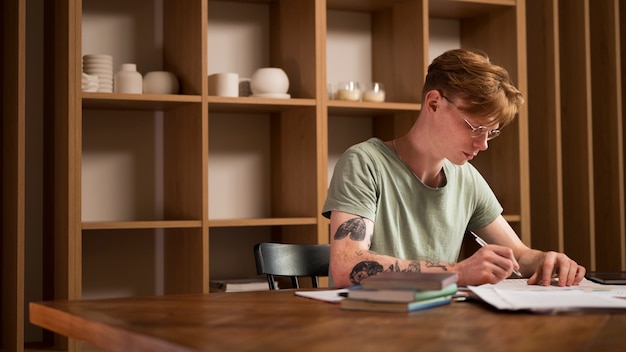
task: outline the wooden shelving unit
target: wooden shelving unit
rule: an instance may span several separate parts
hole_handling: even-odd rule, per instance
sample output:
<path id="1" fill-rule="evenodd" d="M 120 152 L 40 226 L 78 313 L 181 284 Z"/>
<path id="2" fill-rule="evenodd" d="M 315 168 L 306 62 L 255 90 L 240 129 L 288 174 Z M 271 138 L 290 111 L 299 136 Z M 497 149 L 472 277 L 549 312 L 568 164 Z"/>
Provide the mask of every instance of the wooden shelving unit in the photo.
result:
<path id="1" fill-rule="evenodd" d="M 506 67 L 521 90 L 526 93 L 526 9 L 524 0 L 461 1 L 457 0 L 377 0 L 367 1 L 333 0 L 220 1 L 208 0 L 162 0 L 163 25 L 162 69 L 174 72 L 179 78 L 182 90 L 179 95 L 137 95 L 81 92 L 80 83 L 84 14 L 106 10 L 107 5 L 95 0 L 57 0 L 47 3 L 50 28 L 49 51 L 55 58 L 46 69 L 54 87 L 48 108 L 53 114 L 52 140 L 47 201 L 53 211 L 47 218 L 52 229 L 49 277 L 53 278 L 46 299 L 82 299 L 85 277 L 91 279 L 85 265 L 84 249 L 95 236 L 109 236 L 121 250 L 126 242 L 155 233 L 154 238 L 162 238 L 163 293 L 191 293 L 206 292 L 213 267 L 210 258 L 213 235 L 228 236 L 250 229 L 268 233 L 274 241 L 298 243 L 328 243 L 328 221 L 320 214 L 328 184 L 330 146 L 339 137 L 330 133 L 329 124 L 344 116 L 356 117 L 353 123 L 371 125 L 372 135 L 388 140 L 404 133 L 419 113 L 422 85 L 428 64 L 429 26 L 431 18 L 459 21 L 461 46 L 481 49 L 489 53 L 492 60 Z M 289 77 L 291 99 L 230 98 L 209 96 L 206 76 L 216 69 L 207 58 L 211 48 L 207 41 L 209 14 L 213 3 L 238 3 L 264 7 L 269 15 L 269 65 L 283 68 Z M 210 205 L 227 199 L 217 199 L 209 183 L 209 171 L 218 166 L 211 136 L 238 132 L 220 128 L 216 121 L 245 114 L 244 122 L 268 121 L 267 193 L 263 201 L 269 206 L 258 216 L 212 216 Z M 161 142 L 162 153 L 147 152 L 157 166 L 153 175 L 134 183 L 138 188 L 147 187 L 160 195 L 137 193 L 148 208 L 160 208 L 156 211 L 142 212 L 142 206 L 131 204 L 127 213 L 114 215 L 93 215 L 92 208 L 99 200 L 92 197 L 85 185 L 94 183 L 87 157 L 97 148 L 112 148 L 117 137 L 113 131 L 126 129 L 118 115 L 123 115 L 129 123 L 141 120 L 160 127 L 145 131 Z M 369 14 L 371 18 L 372 62 L 371 75 L 374 80 L 385 82 L 386 103 L 344 102 L 329 100 L 327 95 L 326 58 L 327 15 L 330 10 Z M 522 110 L 518 119 L 475 162 L 502 201 L 506 216 L 525 242 L 530 242 L 529 177 L 527 111 Z M 47 342 L 56 348 L 75 350 L 81 348 L 76 341 L 62 339 L 57 336 Z M 95 127 L 104 127 L 102 140 L 93 141 Z M 227 200 L 244 204 L 247 199 Z M 126 208 L 128 204 L 116 204 L 118 208 Z"/>

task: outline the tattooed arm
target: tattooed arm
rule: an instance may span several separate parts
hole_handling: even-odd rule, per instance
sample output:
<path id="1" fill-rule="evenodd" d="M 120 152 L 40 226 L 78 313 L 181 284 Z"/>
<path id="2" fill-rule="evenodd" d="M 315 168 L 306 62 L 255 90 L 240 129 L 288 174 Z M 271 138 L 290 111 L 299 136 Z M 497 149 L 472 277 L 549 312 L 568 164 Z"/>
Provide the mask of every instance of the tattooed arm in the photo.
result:
<path id="1" fill-rule="evenodd" d="M 338 287 L 345 287 L 359 284 L 363 278 L 385 271 L 410 271 L 419 272 L 453 271 L 454 263 L 435 263 L 431 262 L 406 260 L 386 255 L 381 255 L 370 250 L 374 225 L 371 220 L 343 212 L 333 211 L 330 220 L 331 246 L 331 267 L 334 284 Z"/>

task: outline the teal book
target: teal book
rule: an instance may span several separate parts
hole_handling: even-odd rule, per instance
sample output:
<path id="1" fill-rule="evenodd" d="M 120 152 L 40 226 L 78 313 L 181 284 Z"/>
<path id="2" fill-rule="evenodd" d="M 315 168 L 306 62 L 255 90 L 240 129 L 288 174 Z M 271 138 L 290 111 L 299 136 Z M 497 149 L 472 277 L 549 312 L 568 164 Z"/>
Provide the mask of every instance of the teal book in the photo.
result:
<path id="1" fill-rule="evenodd" d="M 342 300 L 340 303 L 342 309 L 349 310 L 371 311 L 388 312 L 409 312 L 421 310 L 449 304 L 452 300 L 452 296 L 442 296 L 434 298 L 406 303 L 400 302 L 377 302 L 365 300 L 351 299 L 347 298 Z"/>
<path id="2" fill-rule="evenodd" d="M 426 290 L 404 289 L 388 289 L 368 290 L 358 286 L 349 290 L 346 298 L 372 301 L 377 302 L 394 302 L 409 303 L 415 301 L 427 300 L 430 299 L 443 296 L 450 296 L 456 294 L 458 289 L 456 284 L 454 283 L 440 290 Z"/>

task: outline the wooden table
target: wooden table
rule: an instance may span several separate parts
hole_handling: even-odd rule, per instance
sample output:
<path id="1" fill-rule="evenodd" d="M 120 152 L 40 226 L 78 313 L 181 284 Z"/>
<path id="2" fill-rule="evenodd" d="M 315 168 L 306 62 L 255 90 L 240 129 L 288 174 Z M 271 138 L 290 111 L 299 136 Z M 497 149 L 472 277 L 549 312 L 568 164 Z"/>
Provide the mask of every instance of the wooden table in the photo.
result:
<path id="1" fill-rule="evenodd" d="M 114 351 L 302 351 L 547 351 L 605 351 L 626 350 L 626 314 L 597 313 L 558 315 L 539 315 L 527 313 L 498 312 L 480 303 L 456 302 L 449 305 L 411 313 L 384 313 L 341 310 L 338 305 L 295 296 L 292 290 L 269 292 L 199 294 L 75 301 L 56 301 L 30 304 L 30 318 L 33 323 L 46 329 Z"/>

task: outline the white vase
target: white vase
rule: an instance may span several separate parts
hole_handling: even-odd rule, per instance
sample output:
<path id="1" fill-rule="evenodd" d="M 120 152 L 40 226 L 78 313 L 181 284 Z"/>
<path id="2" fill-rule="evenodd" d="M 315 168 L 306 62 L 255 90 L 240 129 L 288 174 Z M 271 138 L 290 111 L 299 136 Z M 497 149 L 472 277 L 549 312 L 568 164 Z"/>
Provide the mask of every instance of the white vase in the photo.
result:
<path id="1" fill-rule="evenodd" d="M 256 95 L 263 94 L 286 94 L 289 87 L 289 79 L 285 72 L 281 68 L 267 67 L 256 69 L 251 77 L 250 86 L 252 93 Z"/>
<path id="2" fill-rule="evenodd" d="M 176 76 L 172 72 L 164 71 L 152 71 L 145 74 L 143 81 L 143 89 L 144 93 L 149 94 L 174 94 L 178 93 L 179 89 L 179 82 Z"/>
<path id="3" fill-rule="evenodd" d="M 143 91 L 143 83 L 142 76 L 136 69 L 136 64 L 129 63 L 125 63 L 121 65 L 121 70 L 114 75 L 113 84 L 114 82 L 114 92 L 119 93 L 141 94 Z"/>

